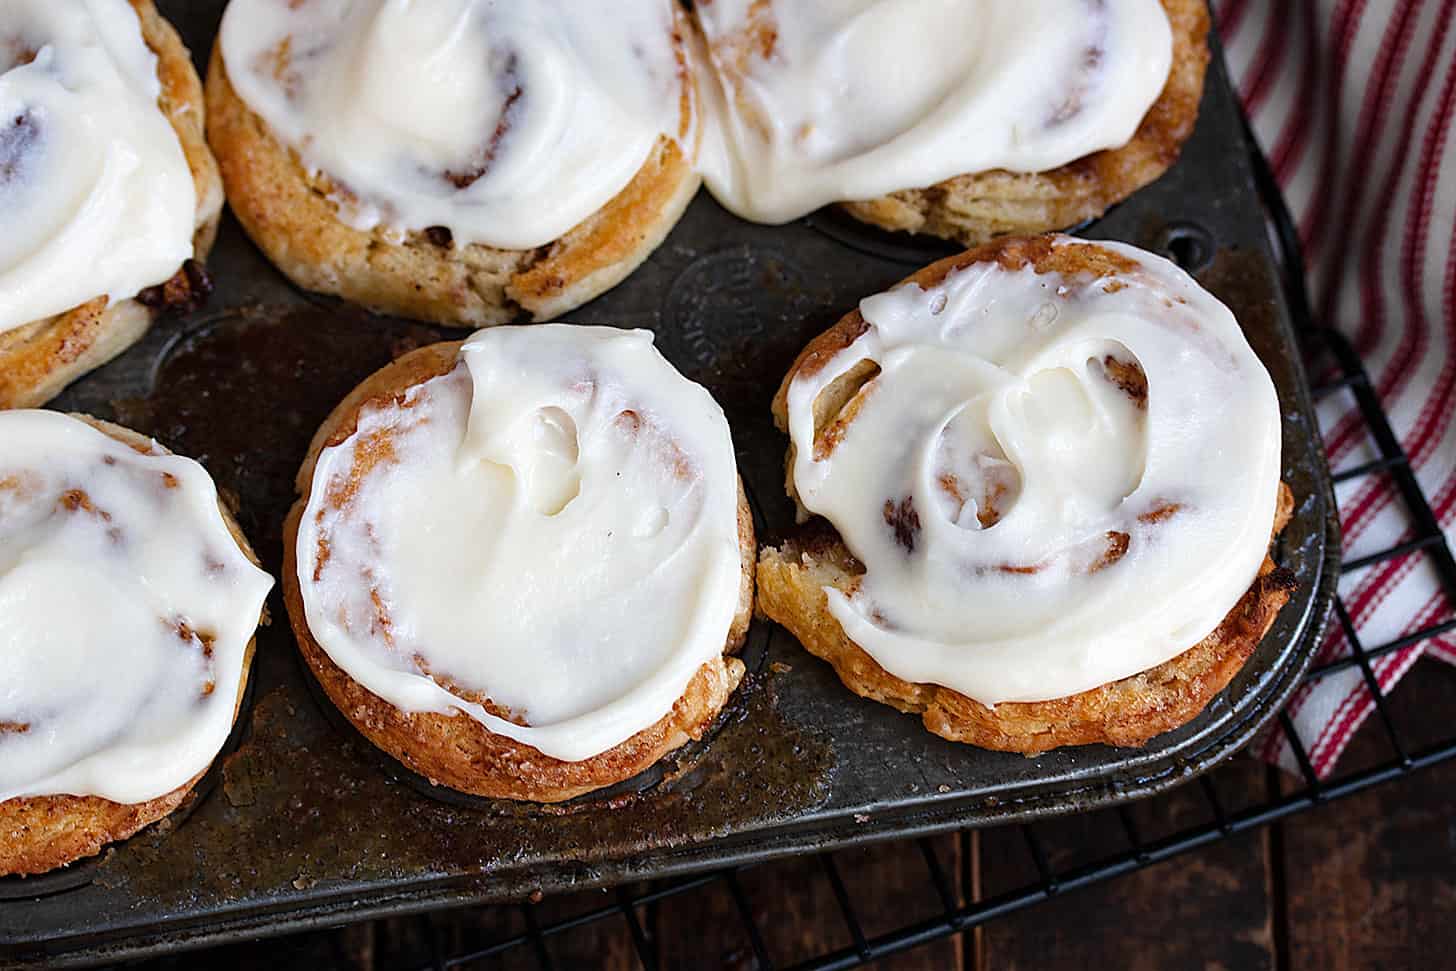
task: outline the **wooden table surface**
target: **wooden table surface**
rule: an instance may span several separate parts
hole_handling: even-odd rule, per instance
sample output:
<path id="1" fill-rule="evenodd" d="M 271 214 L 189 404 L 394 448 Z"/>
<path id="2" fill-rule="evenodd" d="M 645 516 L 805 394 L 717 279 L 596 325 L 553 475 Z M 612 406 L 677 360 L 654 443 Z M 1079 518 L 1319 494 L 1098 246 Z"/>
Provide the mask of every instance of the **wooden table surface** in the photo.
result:
<path id="1" fill-rule="evenodd" d="M 1427 969 L 1456 968 L 1456 762 L 1451 762 L 1097 886 L 1057 896 L 958 938 L 947 939 L 872 965 L 881 969 L 1092 971 L 1123 969 Z M 613 902 L 615 895 L 593 891 L 515 908 L 479 908 L 239 945 L 144 964 L 149 969 L 394 969 L 427 965 L 431 925 L 449 956 L 525 929 L 526 913 L 542 924 Z M 749 869 L 739 879 L 775 966 L 782 967 L 851 943 L 820 858 L 800 858 Z M 664 968 L 754 968 L 754 953 L 731 897 L 720 883 L 640 909 L 644 931 Z M 914 845 L 888 844 L 836 853 L 832 858 L 871 937 L 940 910 Z M 1036 876 L 1021 832 L 1013 828 L 937 838 L 941 862 L 954 868 L 961 899 L 980 899 L 1026 883 Z M 1456 670 L 1422 660 L 1391 698 L 1399 726 L 1415 746 L 1456 735 Z M 628 924 L 617 916 L 551 938 L 550 952 L 557 968 L 639 968 Z M 1102 812 L 1037 825 L 1056 869 L 1072 867 L 1127 844 L 1115 813 Z M 1197 785 L 1137 804 L 1132 812 L 1145 839 L 1207 820 L 1208 810 Z M 1217 772 L 1220 791 L 1232 812 L 1294 782 L 1242 755 Z M 1373 717 L 1347 751 L 1341 773 L 1387 760 L 1391 749 Z M 537 967 L 534 951 L 525 948 L 463 966 L 472 969 L 531 969 Z"/>

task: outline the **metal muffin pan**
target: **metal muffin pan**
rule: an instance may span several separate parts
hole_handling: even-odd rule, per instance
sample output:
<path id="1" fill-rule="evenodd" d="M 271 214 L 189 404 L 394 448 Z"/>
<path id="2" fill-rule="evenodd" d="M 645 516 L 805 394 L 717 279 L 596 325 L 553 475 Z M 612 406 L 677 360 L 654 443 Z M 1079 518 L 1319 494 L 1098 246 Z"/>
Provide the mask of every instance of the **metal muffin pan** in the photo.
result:
<path id="1" fill-rule="evenodd" d="M 1237 750 L 1279 709 L 1316 646 L 1331 604 L 1339 544 L 1330 481 L 1246 153 L 1238 110 L 1219 58 L 1214 57 L 1196 132 L 1173 171 L 1080 232 L 1172 253 L 1233 309 L 1278 387 L 1284 418 L 1284 474 L 1298 505 L 1277 553 L 1300 586 L 1245 669 L 1198 719 L 1136 751 L 1089 746 L 1027 758 L 945 742 L 890 708 L 857 698 L 785 631 L 758 620 L 745 655 L 751 672 L 708 741 L 612 792 L 552 808 L 449 796 L 382 758 L 317 698 L 300 661 L 276 590 L 258 647 L 252 700 L 237 749 L 220 760 L 216 783 L 184 814 L 105 851 L 84 873 L 0 881 L 0 965 L 50 957 L 62 963 L 93 963 L 464 903 L 502 900 L 671 874 L 852 843 L 1067 813 L 1121 802 L 1177 785 Z M 370 315 L 296 290 L 262 258 L 229 216 L 209 264 L 218 288 L 202 312 L 161 321 L 136 348 L 69 389 L 53 406 L 119 420 L 206 464 L 224 491 L 240 500 L 242 524 L 270 572 L 280 576 L 281 525 L 310 435 L 338 400 L 362 378 L 407 349 L 461 332 Z M 792 524 L 792 509 L 782 490 L 783 437 L 772 427 L 769 399 L 799 349 L 859 301 L 954 249 L 937 241 L 884 234 L 829 210 L 784 227 L 757 227 L 727 214 L 704 193 L 654 256 L 623 284 L 566 319 L 652 329 L 664 354 L 687 375 L 709 387 L 727 412 L 763 540 Z M 222 2 L 162 2 L 200 61 L 210 49 Z"/>

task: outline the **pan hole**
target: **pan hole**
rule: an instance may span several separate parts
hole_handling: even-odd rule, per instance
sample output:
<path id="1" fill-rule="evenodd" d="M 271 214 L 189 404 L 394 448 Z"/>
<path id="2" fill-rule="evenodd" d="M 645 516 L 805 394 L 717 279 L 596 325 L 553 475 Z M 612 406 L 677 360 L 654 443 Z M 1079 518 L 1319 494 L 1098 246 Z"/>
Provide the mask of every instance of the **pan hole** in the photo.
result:
<path id="1" fill-rule="evenodd" d="M 1165 226 L 1158 236 L 1153 249 L 1175 262 L 1189 274 L 1197 273 L 1211 264 L 1215 250 L 1214 242 L 1209 232 L 1199 224 L 1188 222 L 1176 222 Z"/>

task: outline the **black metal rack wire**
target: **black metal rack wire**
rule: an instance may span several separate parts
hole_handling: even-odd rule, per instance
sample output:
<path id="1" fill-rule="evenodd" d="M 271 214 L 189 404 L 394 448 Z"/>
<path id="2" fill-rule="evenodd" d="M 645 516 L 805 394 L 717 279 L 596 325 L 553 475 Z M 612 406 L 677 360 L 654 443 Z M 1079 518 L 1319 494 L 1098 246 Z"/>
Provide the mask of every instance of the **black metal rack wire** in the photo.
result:
<path id="1" fill-rule="evenodd" d="M 1204 806 L 1202 821 L 1156 838 L 1146 838 L 1133 807 L 1100 811 L 1115 817 L 1121 845 L 1099 848 L 1094 858 L 1060 870 L 1055 866 L 1040 822 L 1019 826 L 1032 876 L 1018 886 L 966 902 L 969 874 L 945 863 L 942 844 L 930 837 L 904 842 L 902 852 L 922 857 L 926 882 L 939 911 L 888 930 L 871 933 L 832 853 L 824 853 L 817 861 L 839 913 L 849 945 L 790 963 L 776 961 L 744 884 L 745 870 L 775 865 L 763 863 L 614 891 L 603 905 L 559 920 L 543 921 L 535 904 L 519 904 L 519 923 L 506 937 L 450 954 L 429 914 L 416 918 L 428 955 L 422 968 L 444 971 L 511 954 L 546 971 L 561 966 L 553 955 L 553 941 L 574 930 L 608 921 L 623 920 L 643 969 L 658 968 L 657 942 L 671 928 L 657 928 L 657 908 L 669 899 L 691 894 L 724 894 L 741 919 L 744 937 L 756 968 L 824 971 L 856 967 L 967 931 L 1072 890 L 1095 885 L 1455 758 L 1456 734 L 1415 747 L 1400 727 L 1375 674 L 1374 660 L 1456 630 L 1456 615 L 1373 647 L 1363 644 L 1344 602 L 1336 600 L 1335 618 L 1347 641 L 1349 651 L 1306 672 L 1306 683 L 1357 668 L 1370 695 L 1389 756 L 1327 780 L 1318 779 L 1305 744 L 1288 713 L 1279 715 L 1301 772 L 1292 785 L 1273 787 L 1265 800 L 1232 809 L 1220 767 L 1177 792 L 1196 791 Z M 1268 165 L 1246 132 L 1285 272 L 1285 288 L 1317 379 L 1316 398 L 1348 391 L 1357 403 L 1378 457 L 1335 473 L 1337 483 L 1378 475 L 1389 476 L 1410 514 L 1415 532 L 1395 546 L 1345 562 L 1345 573 L 1402 557 L 1427 556 L 1444 584 L 1449 608 L 1456 604 L 1456 561 L 1355 350 L 1339 334 L 1313 326 L 1304 289 L 1298 238 Z"/>

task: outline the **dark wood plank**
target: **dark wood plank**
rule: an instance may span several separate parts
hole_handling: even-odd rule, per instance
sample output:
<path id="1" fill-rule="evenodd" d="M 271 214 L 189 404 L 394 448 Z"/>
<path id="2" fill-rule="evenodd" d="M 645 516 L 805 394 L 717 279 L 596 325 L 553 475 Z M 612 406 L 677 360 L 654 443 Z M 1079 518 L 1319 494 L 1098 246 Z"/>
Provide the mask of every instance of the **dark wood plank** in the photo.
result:
<path id="1" fill-rule="evenodd" d="M 437 936 L 441 954 L 447 957 L 474 953 L 524 933 L 525 923 L 520 907 L 459 907 L 430 915 L 430 921 Z M 518 947 L 468 964 L 474 971 L 533 971 L 537 966 L 533 952 L 527 947 Z M 392 922 L 380 922 L 375 951 L 377 956 L 374 971 L 403 966 L 382 945 L 386 930 Z"/>
<path id="2" fill-rule="evenodd" d="M 976 970 L 1109 968 L 1156 971 L 1167 968 L 1273 969 L 1276 965 L 1265 833 L 1252 833 L 1084 890 L 1066 893 L 987 925 L 982 931 Z M 1114 811 L 1103 811 L 1035 825 L 1033 830 L 1044 847 L 1049 866 L 1058 874 L 1092 863 L 1130 844 L 1122 822 Z M 989 831 L 981 835 L 981 894 L 992 897 L 1037 879 L 1037 871 L 1023 835 L 1015 828 Z M 1193 785 L 1138 804 L 1132 814 L 1136 828 L 1146 839 L 1210 819 L 1211 813 L 1200 789 Z M 1236 783 L 1264 787 L 1264 769 L 1251 763 L 1237 771 Z"/>
<path id="3" fill-rule="evenodd" d="M 529 934 L 528 918 L 538 930 L 549 930 L 555 925 L 612 907 L 618 898 L 615 891 L 591 890 L 545 897 L 525 904 L 464 908 L 434 913 L 429 918 L 443 955 L 448 958 L 475 954 Z M 467 966 L 473 971 L 536 971 L 547 961 L 559 968 L 592 968 L 604 971 L 633 971 L 641 967 L 632 935 L 624 918 L 617 912 L 563 931 L 543 934 L 540 941 L 528 940 L 495 954 L 474 958 Z M 411 966 L 410 957 L 428 946 L 419 917 L 375 922 L 372 970 Z M 642 884 L 627 887 L 629 892 L 640 890 Z"/>
<path id="4" fill-rule="evenodd" d="M 1438 968 L 1456 965 L 1456 777 L 1456 763 L 1448 762 L 1411 777 L 1323 807 L 1283 823 L 1284 880 L 1288 890 L 1287 946 L 1290 967 L 1350 971 L 1372 968 Z M 1456 705 L 1456 671 L 1432 661 L 1422 661 L 1407 674 L 1390 699 L 1399 724 L 1410 727 L 1440 723 L 1448 738 Z M 1391 753 L 1380 724 L 1372 717 L 1358 733 L 1337 770 L 1337 775 L 1352 766 L 1385 761 Z"/>
<path id="5" fill-rule="evenodd" d="M 807 856 L 767 864 L 743 872 L 741 883 L 753 909 L 755 921 L 763 937 L 768 954 L 776 967 L 790 966 L 816 954 L 851 945 L 851 936 L 838 910 L 831 886 L 819 857 Z"/>
<path id="6" fill-rule="evenodd" d="M 222 971 L 285 971 L 327 968 L 343 971 L 372 971 L 376 968 L 375 929 L 373 924 L 367 923 L 339 930 L 311 932 L 287 937 L 227 945 L 200 953 L 188 953 L 132 964 L 133 968 L 149 971 L 187 971 L 200 967 Z"/>
<path id="7" fill-rule="evenodd" d="M 755 956 L 744 922 L 725 881 L 717 880 L 703 887 L 666 898 L 652 908 L 652 920 L 659 942 L 659 958 L 664 969 L 689 968 L 721 968 L 727 971 L 751 971 L 755 966 Z M 771 919 L 772 897 L 761 895 L 749 895 L 749 907 L 760 928 Z"/>
<path id="8" fill-rule="evenodd" d="M 945 907 L 932 881 L 923 853 L 913 842 L 892 842 L 845 850 L 833 855 L 865 936 L 869 939 L 939 915 Z M 868 966 L 878 971 L 966 971 L 965 955 L 959 938 L 948 938 L 874 962 Z M 964 901 L 956 881 L 960 868 L 961 838 L 951 834 L 928 841 L 945 877 L 952 900 L 958 905 Z"/>
<path id="9" fill-rule="evenodd" d="M 559 968 L 591 968 L 603 971 L 635 971 L 641 967 L 633 937 L 625 917 L 618 913 L 551 936 L 546 944 L 551 958 Z M 545 927 L 557 922 L 582 915 L 595 913 L 606 907 L 612 907 L 621 899 L 616 891 L 597 890 L 546 898 L 531 907 L 539 926 Z M 623 888 L 628 895 L 641 892 L 643 885 L 633 884 Z M 636 912 L 640 924 L 645 921 L 645 913 L 640 907 Z M 533 954 L 530 964 L 522 963 L 520 967 L 537 967 Z"/>
<path id="10" fill-rule="evenodd" d="M 812 856 L 773 862 L 741 871 L 736 878 L 753 924 L 758 928 L 768 958 L 778 967 L 789 966 L 836 949 L 854 946 L 854 941 L 821 858 Z M 665 899 L 650 909 L 650 922 L 659 946 L 658 955 L 663 968 L 719 967 L 744 970 L 755 967 L 755 954 L 745 919 L 727 881 L 720 880 L 702 888 Z M 943 908 L 922 855 L 913 844 L 880 844 L 836 853 L 833 858 L 863 934 L 870 938 L 940 912 Z M 959 942 L 946 940 L 871 965 L 881 971 L 963 971 Z M 933 840 L 934 849 L 950 883 L 953 900 L 960 900 L 955 884 L 960 855 L 956 836 Z"/>

